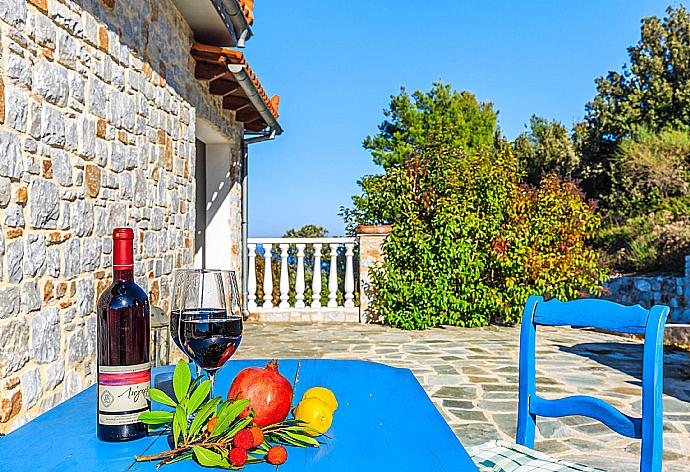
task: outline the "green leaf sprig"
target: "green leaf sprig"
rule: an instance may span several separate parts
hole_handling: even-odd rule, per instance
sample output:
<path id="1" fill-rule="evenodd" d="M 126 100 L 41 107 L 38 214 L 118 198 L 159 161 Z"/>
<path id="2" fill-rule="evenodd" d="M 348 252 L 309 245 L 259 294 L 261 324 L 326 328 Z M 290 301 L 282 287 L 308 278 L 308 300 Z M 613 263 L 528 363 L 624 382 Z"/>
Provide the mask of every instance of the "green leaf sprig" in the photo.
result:
<path id="1" fill-rule="evenodd" d="M 243 468 L 232 465 L 229 459 L 229 454 L 235 434 L 251 425 L 253 418 L 253 410 L 247 415 L 242 415 L 249 405 L 249 400 L 235 399 L 224 400 L 220 397 L 207 399 L 211 386 L 210 380 L 202 380 L 201 376 L 192 381 L 190 369 L 186 362 L 180 360 L 175 368 L 173 378 L 173 389 L 177 402 L 161 390 L 154 388 L 149 389 L 150 399 L 171 408 L 171 411 L 151 411 L 142 413 L 139 417 L 140 421 L 148 425 L 150 430 L 163 429 L 172 433 L 174 448 L 158 454 L 136 457 L 137 461 L 159 461 L 156 467 L 184 460 L 195 459 L 202 466 L 237 470 Z M 311 435 L 315 431 L 298 420 L 285 420 L 287 421 L 263 427 L 264 443 L 247 451 L 248 457 L 246 464 L 265 462 L 268 451 L 273 445 L 282 445 L 300 447 L 319 447 L 321 443 Z"/>

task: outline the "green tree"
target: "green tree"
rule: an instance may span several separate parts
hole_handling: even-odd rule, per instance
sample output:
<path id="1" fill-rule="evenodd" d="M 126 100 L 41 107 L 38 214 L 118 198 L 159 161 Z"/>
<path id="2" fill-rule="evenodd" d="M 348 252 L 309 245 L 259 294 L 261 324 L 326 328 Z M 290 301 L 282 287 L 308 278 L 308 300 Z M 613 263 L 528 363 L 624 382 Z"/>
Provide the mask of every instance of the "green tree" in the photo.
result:
<path id="1" fill-rule="evenodd" d="M 528 131 L 518 136 L 513 143 L 513 148 L 526 174 L 526 179 L 530 184 L 537 185 L 543 177 L 550 173 L 555 173 L 560 176 L 569 178 L 576 175 L 579 164 L 579 156 L 569 132 L 567 128 L 557 121 L 549 121 L 544 118 L 532 115 Z"/>
<path id="2" fill-rule="evenodd" d="M 491 144 L 496 127 L 496 114 L 491 103 L 479 103 L 473 93 L 453 91 L 449 85 L 439 82 L 434 84 L 429 92 L 416 91 L 411 95 L 402 87 L 400 95 L 392 96 L 389 108 L 384 111 L 385 119 L 379 127 L 379 133 L 366 138 L 363 145 L 367 149 L 371 151 L 374 162 L 387 169 L 402 164 L 408 156 L 433 144 L 446 144 L 450 147 L 465 150 L 483 147 Z"/>
<path id="3" fill-rule="evenodd" d="M 584 179 L 585 188 L 589 195 L 600 199 L 604 206 L 610 208 L 621 203 L 617 193 L 627 194 L 621 174 L 618 145 L 643 127 L 654 134 L 669 129 L 681 129 L 690 125 L 690 13 L 685 7 L 667 8 L 665 18 L 650 17 L 642 20 L 641 37 L 638 43 L 628 49 L 630 65 L 624 65 L 621 72 L 612 71 L 596 80 L 597 94 L 593 100 L 587 104 L 585 120 L 575 128 L 576 139 L 582 158 L 581 175 Z M 649 208 L 639 208 L 641 212 Z"/>

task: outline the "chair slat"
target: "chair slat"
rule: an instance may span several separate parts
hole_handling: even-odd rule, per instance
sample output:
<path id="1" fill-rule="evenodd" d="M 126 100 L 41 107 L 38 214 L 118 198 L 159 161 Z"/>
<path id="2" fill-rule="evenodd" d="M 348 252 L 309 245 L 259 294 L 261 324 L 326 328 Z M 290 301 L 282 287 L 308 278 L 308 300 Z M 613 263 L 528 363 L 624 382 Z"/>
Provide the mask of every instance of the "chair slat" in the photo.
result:
<path id="1" fill-rule="evenodd" d="M 530 412 L 538 416 L 549 417 L 559 417 L 575 415 L 584 416 L 598 420 L 619 434 L 636 439 L 642 439 L 642 419 L 628 416 L 609 404 L 597 398 L 586 396 L 572 396 L 554 400 L 549 400 L 535 395 L 530 397 Z"/>
<path id="2" fill-rule="evenodd" d="M 583 299 L 565 302 L 555 299 L 544 302 L 539 302 L 538 308 L 534 314 L 533 322 L 538 325 L 565 326 L 584 326 L 631 334 L 644 334 L 647 323 L 649 311 L 639 305 L 629 306 L 623 306 L 611 301 L 594 299 Z"/>

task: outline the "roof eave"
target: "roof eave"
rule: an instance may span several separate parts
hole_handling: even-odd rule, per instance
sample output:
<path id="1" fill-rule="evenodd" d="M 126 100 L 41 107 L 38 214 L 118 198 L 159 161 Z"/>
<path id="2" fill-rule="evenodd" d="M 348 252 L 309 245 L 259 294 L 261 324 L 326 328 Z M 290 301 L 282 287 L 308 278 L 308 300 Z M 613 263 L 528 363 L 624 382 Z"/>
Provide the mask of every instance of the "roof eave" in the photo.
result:
<path id="1" fill-rule="evenodd" d="M 238 0 L 172 0 L 176 7 L 190 27 L 194 35 L 195 41 L 219 47 L 244 47 L 245 43 L 253 34 Z"/>
<path id="2" fill-rule="evenodd" d="M 260 92 L 249 75 L 245 66 L 241 64 L 228 64 L 228 69 L 233 75 L 238 83 L 243 89 L 245 94 L 266 124 L 268 128 L 268 132 L 277 135 L 282 134 L 283 130 L 278 121 L 262 98 Z"/>

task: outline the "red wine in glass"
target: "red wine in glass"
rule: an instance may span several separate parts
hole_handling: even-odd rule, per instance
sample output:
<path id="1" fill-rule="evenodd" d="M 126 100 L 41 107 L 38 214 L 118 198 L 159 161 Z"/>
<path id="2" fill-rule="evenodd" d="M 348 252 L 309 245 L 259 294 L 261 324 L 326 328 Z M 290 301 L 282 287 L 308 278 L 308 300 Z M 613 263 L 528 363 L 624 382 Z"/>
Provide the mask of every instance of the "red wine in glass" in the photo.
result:
<path id="1" fill-rule="evenodd" d="M 236 351 L 242 339 L 242 311 L 235 273 L 227 270 L 201 269 L 180 269 L 175 272 L 172 297 L 170 323 L 170 332 L 173 339 L 180 349 L 195 362 L 198 368 L 206 371 L 211 382 L 211 396 L 213 396 L 213 383 L 215 374 Z"/>
<path id="2" fill-rule="evenodd" d="M 182 310 L 180 320 L 179 337 L 184 349 L 197 365 L 207 372 L 214 372 L 223 366 L 226 361 L 232 357 L 238 348 L 242 338 L 243 321 L 241 316 L 226 316 L 225 310 L 208 308 Z"/>

